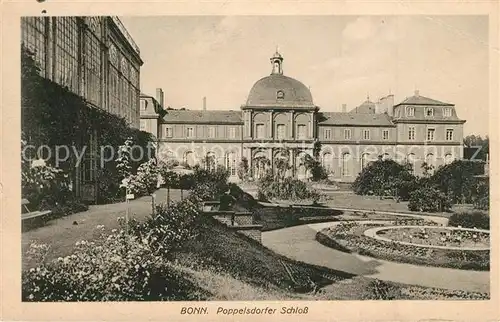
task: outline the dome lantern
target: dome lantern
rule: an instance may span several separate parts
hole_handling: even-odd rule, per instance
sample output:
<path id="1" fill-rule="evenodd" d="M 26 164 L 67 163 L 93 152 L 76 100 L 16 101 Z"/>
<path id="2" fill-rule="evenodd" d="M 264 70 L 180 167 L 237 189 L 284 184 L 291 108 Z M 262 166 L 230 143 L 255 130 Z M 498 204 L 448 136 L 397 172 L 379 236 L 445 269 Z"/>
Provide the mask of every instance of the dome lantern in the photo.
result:
<path id="1" fill-rule="evenodd" d="M 277 74 L 282 75 L 283 73 L 282 65 L 283 59 L 283 58 L 279 52 L 277 47 L 275 54 L 270 58 L 270 60 L 272 64 L 272 73 L 270 74 Z"/>

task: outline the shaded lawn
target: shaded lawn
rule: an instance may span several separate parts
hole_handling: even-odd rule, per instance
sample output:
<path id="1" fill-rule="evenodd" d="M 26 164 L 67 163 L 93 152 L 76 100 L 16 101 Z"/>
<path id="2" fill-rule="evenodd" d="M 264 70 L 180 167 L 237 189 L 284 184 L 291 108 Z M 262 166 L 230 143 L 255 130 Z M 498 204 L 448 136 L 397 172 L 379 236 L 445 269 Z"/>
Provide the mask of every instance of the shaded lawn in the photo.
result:
<path id="1" fill-rule="evenodd" d="M 114 204 L 90 206 L 88 211 L 74 214 L 47 222 L 44 226 L 22 233 L 22 259 L 23 269 L 30 268 L 37 264 L 25 256 L 31 242 L 35 241 L 40 244 L 46 244 L 50 246 L 50 251 L 47 258 L 48 260 L 69 255 L 73 252 L 74 246 L 77 241 L 86 240 L 94 240 L 98 233 L 95 226 L 104 225 L 106 230 L 119 228 L 118 217 L 125 217 L 127 208 L 127 204 L 123 202 Z M 130 213 L 129 218 L 135 218 L 142 221 L 151 215 L 152 205 L 150 196 L 145 196 L 130 202 Z M 156 204 L 166 202 L 166 189 L 161 189 L 156 192 Z M 181 199 L 180 190 L 171 189 L 170 197 L 172 201 L 177 201 Z M 184 197 L 188 195 L 188 192 L 184 191 Z"/>
<path id="2" fill-rule="evenodd" d="M 328 207 L 337 208 L 347 208 L 367 210 L 371 210 L 393 212 L 411 213 L 425 215 L 428 213 L 414 212 L 408 210 L 408 202 L 404 201 L 399 202 L 399 203 L 392 199 L 380 199 L 380 197 L 370 196 L 364 196 L 353 194 L 332 194 L 328 196 L 328 200 L 324 200 L 322 203 Z M 465 205 L 457 204 L 452 207 L 452 212 L 460 212 L 473 210 L 472 205 Z M 452 213 L 430 213 L 428 215 L 449 217 Z"/>

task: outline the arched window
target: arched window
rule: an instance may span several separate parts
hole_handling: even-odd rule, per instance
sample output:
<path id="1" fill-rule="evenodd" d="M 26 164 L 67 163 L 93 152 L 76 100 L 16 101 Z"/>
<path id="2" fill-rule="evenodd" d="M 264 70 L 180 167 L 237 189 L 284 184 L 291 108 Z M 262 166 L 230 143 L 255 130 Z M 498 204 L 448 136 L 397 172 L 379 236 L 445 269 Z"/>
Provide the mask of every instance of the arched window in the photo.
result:
<path id="1" fill-rule="evenodd" d="M 410 166 L 410 168 L 411 166 L 410 171 L 413 175 L 415 171 L 415 154 L 413 153 L 407 154 L 406 161 Z"/>
<path id="2" fill-rule="evenodd" d="M 212 152 L 208 152 L 205 159 L 205 164 L 206 170 L 211 171 L 215 171 L 217 166 L 217 160 L 215 154 Z"/>
<path id="3" fill-rule="evenodd" d="M 370 155 L 367 153 L 363 153 L 361 157 L 361 171 L 368 165 L 369 161 L 369 159 Z"/>
<path id="4" fill-rule="evenodd" d="M 425 163 L 426 161 L 428 168 L 429 166 L 429 173 L 432 174 L 435 168 L 435 158 L 433 153 L 428 153 L 426 156 Z"/>
<path id="5" fill-rule="evenodd" d="M 351 155 L 348 153 L 344 153 L 342 156 L 342 164 L 341 162 L 342 169 L 341 174 L 342 172 L 342 176 L 350 176 L 351 174 L 351 162 L 352 164 Z"/>
<path id="6" fill-rule="evenodd" d="M 236 154 L 233 152 L 227 152 L 226 155 L 225 162 L 226 168 L 231 176 L 235 176 L 236 174 Z"/>
<path id="7" fill-rule="evenodd" d="M 333 164 L 333 157 L 332 153 L 328 152 L 325 152 L 322 157 L 322 165 L 324 169 L 325 169 L 327 173 L 330 173 L 333 169 L 332 162 Z"/>
<path id="8" fill-rule="evenodd" d="M 195 154 L 191 151 L 187 151 L 184 156 L 184 162 L 191 167 L 193 167 L 195 164 Z"/>

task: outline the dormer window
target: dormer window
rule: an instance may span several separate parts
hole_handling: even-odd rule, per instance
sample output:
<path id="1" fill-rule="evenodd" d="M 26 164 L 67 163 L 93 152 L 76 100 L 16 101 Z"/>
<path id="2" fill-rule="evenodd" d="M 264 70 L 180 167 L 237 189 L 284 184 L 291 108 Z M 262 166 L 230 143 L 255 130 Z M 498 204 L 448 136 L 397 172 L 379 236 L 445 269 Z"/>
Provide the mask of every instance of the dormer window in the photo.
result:
<path id="1" fill-rule="evenodd" d="M 411 116 L 412 118 L 414 115 L 414 111 L 415 113 L 414 107 L 410 106 L 409 108 L 408 106 L 406 112 L 407 116 Z"/>
<path id="2" fill-rule="evenodd" d="M 444 111 L 444 117 L 451 117 L 452 113 L 451 108 L 445 108 Z"/>
<path id="3" fill-rule="evenodd" d="M 434 116 L 434 109 L 429 107 L 427 109 L 426 107 L 425 113 L 426 117 L 430 117 Z"/>
<path id="4" fill-rule="evenodd" d="M 280 100 L 284 99 L 285 95 L 283 91 L 282 92 L 281 90 L 277 92 L 277 99 Z"/>

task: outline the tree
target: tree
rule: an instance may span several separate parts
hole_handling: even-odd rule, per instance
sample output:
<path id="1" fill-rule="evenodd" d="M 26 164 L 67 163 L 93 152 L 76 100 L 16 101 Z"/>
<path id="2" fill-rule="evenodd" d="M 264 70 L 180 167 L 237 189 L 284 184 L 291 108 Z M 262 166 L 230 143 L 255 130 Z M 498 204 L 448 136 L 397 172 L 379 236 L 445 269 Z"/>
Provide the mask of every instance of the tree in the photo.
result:
<path id="1" fill-rule="evenodd" d="M 311 174 L 311 180 L 313 181 L 317 181 L 325 179 L 329 176 L 327 172 L 323 167 L 318 159 L 312 157 L 308 154 L 304 154 L 301 160 L 301 164 L 305 167 L 307 172 Z"/>
<path id="2" fill-rule="evenodd" d="M 399 163 L 393 160 L 384 160 L 380 157 L 379 159 L 367 165 L 361 172 L 355 180 L 352 186 L 354 192 L 360 195 L 369 195 L 390 196 L 400 197 L 403 200 L 408 200 L 410 191 L 416 187 L 416 178 L 410 172 L 408 166 Z"/>
<path id="3" fill-rule="evenodd" d="M 242 158 L 238 166 L 238 168 L 237 173 L 240 180 L 244 180 L 247 179 L 249 168 L 248 160 L 246 157 L 242 157 Z"/>
<path id="4" fill-rule="evenodd" d="M 444 193 L 450 196 L 450 197 L 454 203 L 471 203 L 475 197 L 476 193 L 476 188 L 478 181 L 477 175 L 481 174 L 482 170 L 482 164 L 474 161 L 462 160 L 456 160 L 449 164 L 439 167 L 433 175 L 429 179 L 431 183 L 435 185 Z"/>

